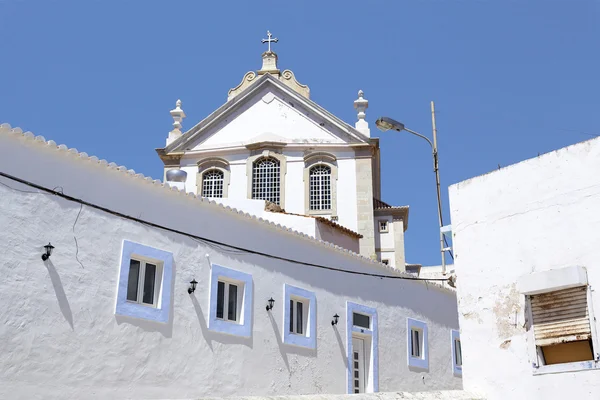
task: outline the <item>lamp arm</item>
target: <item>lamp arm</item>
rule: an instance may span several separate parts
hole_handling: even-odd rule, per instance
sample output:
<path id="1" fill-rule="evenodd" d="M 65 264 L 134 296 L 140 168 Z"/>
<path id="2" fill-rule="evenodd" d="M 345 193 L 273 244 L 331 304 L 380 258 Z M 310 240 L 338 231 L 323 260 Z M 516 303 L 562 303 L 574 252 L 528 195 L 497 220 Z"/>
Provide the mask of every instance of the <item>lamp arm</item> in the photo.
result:
<path id="1" fill-rule="evenodd" d="M 427 141 L 432 149 L 434 151 L 435 151 L 434 146 L 430 139 L 423 135 L 419 133 L 405 127 L 404 130 Z"/>

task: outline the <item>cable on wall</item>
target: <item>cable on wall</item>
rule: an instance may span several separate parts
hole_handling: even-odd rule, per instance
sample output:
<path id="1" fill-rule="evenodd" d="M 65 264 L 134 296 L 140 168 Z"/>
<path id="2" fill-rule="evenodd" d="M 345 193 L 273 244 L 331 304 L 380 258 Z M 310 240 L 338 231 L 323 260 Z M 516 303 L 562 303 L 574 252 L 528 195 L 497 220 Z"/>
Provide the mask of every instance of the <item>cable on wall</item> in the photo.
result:
<path id="1" fill-rule="evenodd" d="M 61 191 L 59 192 L 34 183 L 0 171 L 0 176 L 42 191 L 47 193 L 23 191 L 4 184 L 3 185 L 17 191 L 26 193 L 51 194 L 61 197 L 67 200 L 81 204 L 110 214 L 155 228 L 179 234 L 201 242 L 208 245 L 224 246 L 230 249 L 236 250 L 241 253 L 251 254 L 311 267 L 344 273 L 381 278 L 420 281 L 442 281 L 446 282 L 450 278 L 423 278 L 387 275 L 356 271 L 352 271 L 334 267 L 307 262 L 292 259 L 249 249 L 221 242 L 211 239 L 202 237 L 185 232 L 138 218 L 127 215 L 90 202 L 67 195 Z"/>

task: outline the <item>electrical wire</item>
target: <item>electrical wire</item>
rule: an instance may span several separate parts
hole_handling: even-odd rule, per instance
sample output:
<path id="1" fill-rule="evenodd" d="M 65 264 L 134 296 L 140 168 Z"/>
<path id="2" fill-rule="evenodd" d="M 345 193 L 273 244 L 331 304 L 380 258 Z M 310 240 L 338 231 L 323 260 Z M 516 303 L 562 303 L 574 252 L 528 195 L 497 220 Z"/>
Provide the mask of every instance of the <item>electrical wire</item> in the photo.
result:
<path id="1" fill-rule="evenodd" d="M 422 278 L 379 274 L 357 271 L 352 271 L 339 268 L 297 260 L 275 255 L 237 246 L 192 234 L 162 225 L 151 222 L 127 215 L 87 201 L 70 196 L 61 192 L 56 192 L 50 189 L 34 183 L 0 171 L 0 176 L 28 186 L 60 197 L 110 214 L 155 228 L 182 235 L 207 244 L 226 247 L 243 253 L 257 255 L 278 260 L 321 269 L 344 273 L 380 278 L 421 281 L 448 281 L 448 278 Z M 22 191 L 3 184 L 5 186 L 18 191 Z M 38 192 L 28 192 L 31 193 L 40 193 Z"/>

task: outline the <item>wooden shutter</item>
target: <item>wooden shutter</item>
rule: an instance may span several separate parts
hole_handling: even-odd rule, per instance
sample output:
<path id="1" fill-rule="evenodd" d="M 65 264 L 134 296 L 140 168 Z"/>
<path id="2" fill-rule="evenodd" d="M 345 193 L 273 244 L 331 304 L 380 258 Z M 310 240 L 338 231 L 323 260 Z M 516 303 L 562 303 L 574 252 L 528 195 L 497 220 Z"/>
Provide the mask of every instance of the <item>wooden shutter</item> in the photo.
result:
<path id="1" fill-rule="evenodd" d="M 591 331 L 588 312 L 587 291 L 588 286 L 582 286 L 576 288 L 568 289 L 530 296 L 535 342 L 536 346 L 545 346 L 576 341 L 587 340 L 591 338 Z"/>

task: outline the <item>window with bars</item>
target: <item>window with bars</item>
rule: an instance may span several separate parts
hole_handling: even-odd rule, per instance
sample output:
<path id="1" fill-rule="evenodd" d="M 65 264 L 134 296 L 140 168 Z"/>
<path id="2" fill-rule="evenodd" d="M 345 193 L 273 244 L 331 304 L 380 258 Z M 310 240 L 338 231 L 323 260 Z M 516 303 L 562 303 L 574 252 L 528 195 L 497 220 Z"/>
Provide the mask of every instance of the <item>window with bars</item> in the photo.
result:
<path id="1" fill-rule="evenodd" d="M 318 165 L 311 168 L 309 172 L 309 210 L 331 210 L 331 167 L 324 165 Z"/>
<path id="2" fill-rule="evenodd" d="M 277 159 L 270 157 L 263 157 L 253 163 L 252 197 L 254 199 L 267 200 L 280 206 L 280 164 Z"/>
<path id="3" fill-rule="evenodd" d="M 217 169 L 212 169 L 204 172 L 202 182 L 202 197 L 223 198 L 224 173 Z"/>

